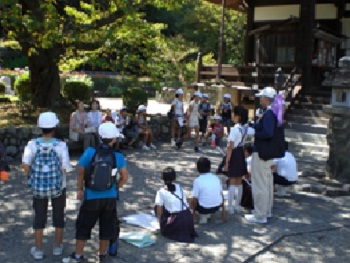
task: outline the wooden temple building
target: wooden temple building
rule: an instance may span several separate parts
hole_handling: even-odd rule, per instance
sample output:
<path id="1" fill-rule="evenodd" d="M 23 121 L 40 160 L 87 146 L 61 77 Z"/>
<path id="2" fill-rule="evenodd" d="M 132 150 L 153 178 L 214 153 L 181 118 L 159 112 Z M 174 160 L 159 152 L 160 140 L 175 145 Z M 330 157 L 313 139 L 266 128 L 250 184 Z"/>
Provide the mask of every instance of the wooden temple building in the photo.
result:
<path id="1" fill-rule="evenodd" d="M 249 87 L 256 84 L 261 88 L 267 85 L 273 85 L 274 75 L 277 68 L 281 67 L 284 74 L 288 75 L 295 67 L 300 74 L 303 89 L 313 90 L 319 89 L 326 73 L 336 67 L 338 59 L 345 55 L 350 55 L 350 0 L 207 0 L 210 2 L 224 6 L 247 14 L 247 18 L 245 44 L 244 65 L 239 66 L 223 65 L 219 78 L 234 83 Z M 217 70 L 216 65 L 203 65 L 198 74 L 198 82 L 219 77 L 214 75 Z"/>

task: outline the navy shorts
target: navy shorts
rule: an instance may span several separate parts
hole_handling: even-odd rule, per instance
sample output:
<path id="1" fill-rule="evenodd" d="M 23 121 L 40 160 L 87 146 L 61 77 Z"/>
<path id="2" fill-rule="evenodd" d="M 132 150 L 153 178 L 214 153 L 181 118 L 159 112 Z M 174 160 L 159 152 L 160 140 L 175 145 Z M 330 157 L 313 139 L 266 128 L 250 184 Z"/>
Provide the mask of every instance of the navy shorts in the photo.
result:
<path id="1" fill-rule="evenodd" d="M 218 205 L 220 206 L 210 208 L 206 208 L 202 206 L 198 203 L 196 209 L 196 211 L 200 214 L 212 214 L 220 210 L 221 205 Z"/>
<path id="2" fill-rule="evenodd" d="M 64 228 L 65 223 L 64 219 L 66 202 L 66 191 L 64 188 L 61 195 L 55 198 L 51 198 L 52 212 L 52 216 L 53 226 L 56 228 Z M 46 225 L 47 221 L 47 219 L 48 203 L 49 199 L 45 199 L 35 198 L 33 196 L 33 204 L 34 214 L 33 229 L 44 229 Z"/>
<path id="3" fill-rule="evenodd" d="M 81 206 L 76 223 L 76 240 L 87 240 L 91 238 L 91 232 L 97 221 L 99 221 L 99 240 L 109 240 L 113 238 L 116 231 L 115 219 L 117 215 L 116 208 L 116 198 L 107 198 L 103 199 L 84 200 Z"/>

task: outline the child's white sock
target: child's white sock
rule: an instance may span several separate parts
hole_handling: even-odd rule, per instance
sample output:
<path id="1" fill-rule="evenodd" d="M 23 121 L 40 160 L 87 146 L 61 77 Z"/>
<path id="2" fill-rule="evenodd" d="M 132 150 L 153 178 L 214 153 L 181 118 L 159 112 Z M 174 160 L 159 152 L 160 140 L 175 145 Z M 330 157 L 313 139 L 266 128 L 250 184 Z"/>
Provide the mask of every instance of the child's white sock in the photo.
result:
<path id="1" fill-rule="evenodd" d="M 236 185 L 235 188 L 237 192 L 236 194 L 235 203 L 235 207 L 239 207 L 241 203 L 243 191 L 242 183 L 241 185 Z"/>
<path id="2" fill-rule="evenodd" d="M 233 203 L 234 198 L 235 194 L 235 187 L 234 185 L 230 185 L 228 191 L 228 209 L 232 209 L 233 207 L 232 203 Z"/>

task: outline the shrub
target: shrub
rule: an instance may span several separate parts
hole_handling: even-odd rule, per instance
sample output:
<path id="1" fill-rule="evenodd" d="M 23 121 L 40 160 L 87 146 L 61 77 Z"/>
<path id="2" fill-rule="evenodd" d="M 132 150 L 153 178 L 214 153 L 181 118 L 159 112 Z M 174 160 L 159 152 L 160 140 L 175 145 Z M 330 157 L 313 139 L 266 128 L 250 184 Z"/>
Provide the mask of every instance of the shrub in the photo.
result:
<path id="1" fill-rule="evenodd" d="M 114 86 L 109 86 L 107 89 L 106 94 L 107 96 L 112 97 L 121 97 L 123 93 L 123 92 L 122 88 Z"/>
<path id="2" fill-rule="evenodd" d="M 86 101 L 90 99 L 91 95 L 91 91 L 93 86 L 93 83 L 90 77 L 85 75 L 73 75 L 68 78 L 63 86 L 63 95 L 71 101 L 80 100 Z"/>
<path id="3" fill-rule="evenodd" d="M 3 95 L 5 94 L 6 87 L 4 83 L 2 82 L 0 82 L 0 94 Z"/>
<path id="4" fill-rule="evenodd" d="M 123 103 L 130 111 L 131 112 L 135 112 L 137 109 L 139 105 L 144 104 L 144 105 L 147 104 L 148 96 L 148 95 L 142 88 L 138 87 L 132 87 L 134 88 L 129 88 L 125 90 L 122 97 L 123 99 Z"/>
<path id="5" fill-rule="evenodd" d="M 18 96 L 20 101 L 24 101 L 27 102 L 32 100 L 33 96 L 32 92 L 30 88 L 30 79 L 29 74 L 30 73 L 26 72 L 22 74 L 15 80 L 14 87 L 14 88 Z"/>

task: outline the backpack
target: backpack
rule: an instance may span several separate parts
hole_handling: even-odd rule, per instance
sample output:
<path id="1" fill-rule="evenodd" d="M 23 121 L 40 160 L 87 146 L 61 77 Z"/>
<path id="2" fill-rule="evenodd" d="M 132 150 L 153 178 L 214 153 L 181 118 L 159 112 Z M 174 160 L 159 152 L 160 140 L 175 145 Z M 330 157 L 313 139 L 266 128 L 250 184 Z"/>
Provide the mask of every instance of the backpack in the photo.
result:
<path id="1" fill-rule="evenodd" d="M 116 168 L 116 164 L 115 151 L 109 148 L 110 149 L 97 148 L 88 169 L 86 169 L 85 176 L 85 187 L 97 191 L 102 191 L 109 190 L 113 185 L 116 181 L 116 175 L 112 175 L 112 170 Z"/>
<path id="2" fill-rule="evenodd" d="M 56 139 L 54 142 L 47 145 L 42 144 L 38 138 L 35 141 L 37 149 L 31 168 L 30 175 L 28 183 L 32 190 L 34 197 L 43 199 L 50 198 L 54 198 L 60 196 L 62 192 L 62 184 L 63 174 L 61 166 L 61 162 L 58 154 L 55 149 L 58 145 L 60 141 Z"/>

